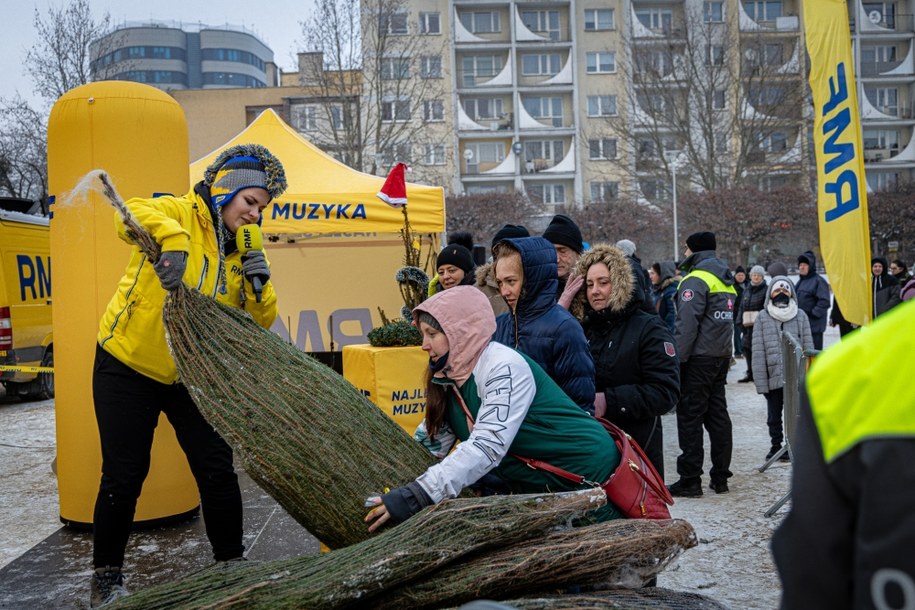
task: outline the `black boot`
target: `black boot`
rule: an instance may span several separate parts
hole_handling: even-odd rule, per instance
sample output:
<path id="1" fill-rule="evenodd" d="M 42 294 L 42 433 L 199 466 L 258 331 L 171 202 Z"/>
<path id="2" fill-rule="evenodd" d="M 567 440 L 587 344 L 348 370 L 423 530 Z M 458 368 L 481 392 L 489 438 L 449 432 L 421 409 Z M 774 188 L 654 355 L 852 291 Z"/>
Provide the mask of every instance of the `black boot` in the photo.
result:
<path id="1" fill-rule="evenodd" d="M 782 449 L 782 444 L 777 444 L 772 446 L 770 450 L 767 454 L 765 459 L 768 461 L 777 453 Z M 787 451 L 786 453 L 783 455 L 787 455 Z"/>
<path id="2" fill-rule="evenodd" d="M 751 382 L 753 381 L 753 377 L 748 372 L 744 377 L 738 380 L 738 383 L 746 383 Z"/>
<path id="3" fill-rule="evenodd" d="M 703 495 L 703 493 L 700 480 L 688 480 L 681 479 L 667 487 L 671 495 L 677 497 L 699 497 Z"/>

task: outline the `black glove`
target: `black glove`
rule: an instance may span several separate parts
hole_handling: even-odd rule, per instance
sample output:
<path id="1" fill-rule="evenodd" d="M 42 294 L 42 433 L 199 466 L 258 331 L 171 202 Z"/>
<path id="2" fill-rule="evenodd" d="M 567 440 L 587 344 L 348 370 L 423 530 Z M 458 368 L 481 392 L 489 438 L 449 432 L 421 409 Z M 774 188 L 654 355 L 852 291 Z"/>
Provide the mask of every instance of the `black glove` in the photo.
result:
<path id="1" fill-rule="evenodd" d="M 265 283 L 270 277 L 270 270 L 266 260 L 263 250 L 252 250 L 241 256 L 243 273 L 249 281 L 256 277 L 260 279 L 261 283 Z"/>
<path id="2" fill-rule="evenodd" d="M 164 289 L 170 291 L 175 289 L 180 285 L 187 266 L 187 252 L 179 251 L 168 251 L 161 253 L 159 259 L 154 265 L 154 269 Z"/>
<path id="3" fill-rule="evenodd" d="M 417 482 L 414 481 L 406 485 L 395 489 L 385 494 L 381 498 L 393 524 L 399 524 L 433 503 L 429 496 Z"/>

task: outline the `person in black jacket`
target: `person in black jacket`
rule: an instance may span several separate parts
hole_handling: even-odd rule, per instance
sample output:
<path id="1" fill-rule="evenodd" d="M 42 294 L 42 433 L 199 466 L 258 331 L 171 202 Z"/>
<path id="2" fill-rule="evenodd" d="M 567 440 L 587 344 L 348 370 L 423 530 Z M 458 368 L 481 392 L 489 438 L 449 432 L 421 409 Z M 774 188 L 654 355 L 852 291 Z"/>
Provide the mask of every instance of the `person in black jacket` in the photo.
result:
<path id="1" fill-rule="evenodd" d="M 827 282 L 817 272 L 815 254 L 811 251 L 807 251 L 798 257 L 798 268 L 799 278 L 795 285 L 799 308 L 807 314 L 810 324 L 815 350 L 823 350 L 823 336 L 827 323 L 827 313 L 830 302 L 830 288 Z"/>
<path id="2" fill-rule="evenodd" d="M 750 282 L 744 291 L 739 304 L 737 316 L 743 330 L 743 339 L 742 343 L 747 369 L 745 376 L 737 381 L 741 383 L 753 382 L 752 353 L 753 325 L 743 325 L 743 312 L 758 312 L 764 309 L 768 285 L 765 280 L 763 267 L 759 265 L 751 267 Z"/>
<path id="3" fill-rule="evenodd" d="M 887 259 L 881 257 L 873 257 L 872 262 L 872 308 L 874 318 L 887 312 L 901 302 L 899 280 L 888 271 Z"/>
<path id="4" fill-rule="evenodd" d="M 585 286 L 575 297 L 569 309 L 581 321 L 594 359 L 596 380 L 595 415 L 604 417 L 624 429 L 643 449 L 662 477 L 664 472 L 662 424 L 660 416 L 672 409 L 679 399 L 679 363 L 673 338 L 664 322 L 655 314 L 644 311 L 640 306 L 644 298 L 627 258 L 619 248 L 605 244 L 595 246 L 581 257 L 576 266 L 575 275 L 585 278 Z"/>

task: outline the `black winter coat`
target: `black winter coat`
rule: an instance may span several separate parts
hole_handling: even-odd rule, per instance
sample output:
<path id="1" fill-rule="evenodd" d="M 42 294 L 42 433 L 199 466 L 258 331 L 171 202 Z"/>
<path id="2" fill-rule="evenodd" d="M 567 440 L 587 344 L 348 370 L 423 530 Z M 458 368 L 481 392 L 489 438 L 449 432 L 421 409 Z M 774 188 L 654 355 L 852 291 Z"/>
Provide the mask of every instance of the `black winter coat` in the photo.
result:
<path id="1" fill-rule="evenodd" d="M 576 270 L 585 277 L 589 265 L 602 261 L 610 268 L 613 290 L 609 304 L 604 310 L 596 311 L 582 297 L 572 309 L 579 313 L 595 366 L 595 388 L 605 395 L 607 408 L 604 416 L 630 434 L 643 449 L 663 477 L 663 437 L 661 415 L 670 411 L 678 402 L 680 393 L 679 364 L 673 336 L 658 315 L 643 311 L 641 289 L 617 248 L 600 245 L 582 257 Z"/>

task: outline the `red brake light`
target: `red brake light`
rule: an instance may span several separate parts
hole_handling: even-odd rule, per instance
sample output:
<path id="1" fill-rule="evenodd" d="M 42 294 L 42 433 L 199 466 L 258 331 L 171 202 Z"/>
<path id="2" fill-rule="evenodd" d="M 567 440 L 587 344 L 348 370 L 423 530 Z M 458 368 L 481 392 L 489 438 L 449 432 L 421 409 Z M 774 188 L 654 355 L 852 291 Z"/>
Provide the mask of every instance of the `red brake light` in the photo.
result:
<path id="1" fill-rule="evenodd" d="M 8 350 L 12 349 L 13 342 L 12 339 L 12 331 L 9 307 L 0 307 L 0 350 Z"/>

